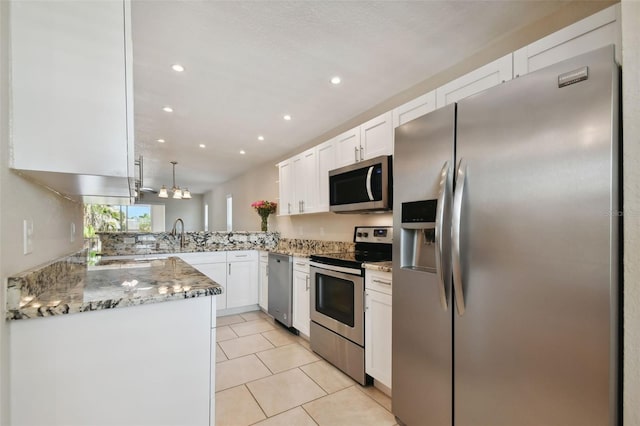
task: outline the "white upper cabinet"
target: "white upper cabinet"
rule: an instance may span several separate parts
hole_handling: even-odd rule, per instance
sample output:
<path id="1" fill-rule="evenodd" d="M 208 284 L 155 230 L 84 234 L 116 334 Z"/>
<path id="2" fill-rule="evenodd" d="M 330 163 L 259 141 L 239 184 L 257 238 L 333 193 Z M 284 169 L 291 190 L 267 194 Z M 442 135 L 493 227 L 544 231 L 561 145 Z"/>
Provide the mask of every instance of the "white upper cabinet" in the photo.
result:
<path id="1" fill-rule="evenodd" d="M 336 168 L 336 156 L 335 139 L 332 139 L 317 146 L 317 159 L 318 193 L 317 206 L 316 210 L 319 212 L 329 212 L 329 181 L 328 174 L 330 170 Z"/>
<path id="2" fill-rule="evenodd" d="M 617 4 L 588 17 L 520 49 L 514 53 L 514 76 L 521 76 L 571 57 L 586 53 L 592 50 L 612 44 L 616 46 L 615 53 L 618 63 L 620 63 L 621 38 L 620 27 L 620 4 Z"/>
<path id="3" fill-rule="evenodd" d="M 393 152 L 393 138 L 392 111 L 390 111 L 368 121 L 360 126 L 361 139 L 360 148 L 360 160 L 370 159 L 382 155 L 391 155 Z"/>
<path id="4" fill-rule="evenodd" d="M 105 1 L 39 1 L 13 1 L 10 6 L 11 98 L 11 166 L 67 195 L 122 197 L 130 197 L 130 178 L 134 178 L 133 133 L 133 100 L 130 4 L 128 0 L 109 0 Z"/>
<path id="5" fill-rule="evenodd" d="M 294 213 L 293 206 L 293 190 L 294 192 L 292 176 L 293 178 L 293 159 L 288 159 L 278 164 L 279 172 L 279 215 L 289 215 Z"/>
<path id="6" fill-rule="evenodd" d="M 513 75 L 512 54 L 507 55 L 481 67 L 440 87 L 436 89 L 436 107 L 439 108 L 485 90 L 506 81 L 511 80 Z"/>
<path id="7" fill-rule="evenodd" d="M 336 137 L 336 168 L 346 166 L 361 161 L 383 155 L 391 155 L 393 152 L 393 135 L 392 112 L 389 111 L 367 122 Z"/>
<path id="8" fill-rule="evenodd" d="M 356 127 L 335 137 L 336 153 L 336 168 L 352 164 L 361 160 L 360 155 L 360 127 Z"/>
<path id="9" fill-rule="evenodd" d="M 410 101 L 398 107 L 393 110 L 393 125 L 394 129 L 407 122 L 424 115 L 436 109 L 436 92 L 434 90 L 428 93 Z"/>
<path id="10" fill-rule="evenodd" d="M 304 213 L 311 213 L 316 211 L 318 194 L 317 149 L 314 147 L 293 158 L 293 200 L 292 211 L 299 214 Z"/>

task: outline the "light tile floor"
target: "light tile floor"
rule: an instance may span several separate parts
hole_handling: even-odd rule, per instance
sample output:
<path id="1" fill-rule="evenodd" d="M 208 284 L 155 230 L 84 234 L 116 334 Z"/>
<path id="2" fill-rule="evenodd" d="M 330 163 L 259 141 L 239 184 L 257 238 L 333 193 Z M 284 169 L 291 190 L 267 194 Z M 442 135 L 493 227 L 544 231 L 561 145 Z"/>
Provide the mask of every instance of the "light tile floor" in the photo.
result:
<path id="1" fill-rule="evenodd" d="M 391 399 L 373 386 L 363 387 L 311 351 L 307 340 L 290 333 L 261 311 L 217 318 L 216 417 L 216 426 L 246 426 L 250 425 L 273 426 L 314 426 L 356 426 L 395 425 L 396 421 L 390 411 Z"/>

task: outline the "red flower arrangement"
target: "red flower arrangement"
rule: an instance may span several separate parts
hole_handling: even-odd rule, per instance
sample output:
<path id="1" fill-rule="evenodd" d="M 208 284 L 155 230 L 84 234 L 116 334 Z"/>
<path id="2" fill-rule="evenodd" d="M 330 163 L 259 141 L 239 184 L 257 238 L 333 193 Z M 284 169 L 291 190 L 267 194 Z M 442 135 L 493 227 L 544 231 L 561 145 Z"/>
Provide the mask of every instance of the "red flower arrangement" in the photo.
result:
<path id="1" fill-rule="evenodd" d="M 252 203 L 251 205 L 257 212 L 261 216 L 262 220 L 261 225 L 261 230 L 266 233 L 267 230 L 267 220 L 269 215 L 276 212 L 277 208 L 277 203 L 263 200 Z"/>

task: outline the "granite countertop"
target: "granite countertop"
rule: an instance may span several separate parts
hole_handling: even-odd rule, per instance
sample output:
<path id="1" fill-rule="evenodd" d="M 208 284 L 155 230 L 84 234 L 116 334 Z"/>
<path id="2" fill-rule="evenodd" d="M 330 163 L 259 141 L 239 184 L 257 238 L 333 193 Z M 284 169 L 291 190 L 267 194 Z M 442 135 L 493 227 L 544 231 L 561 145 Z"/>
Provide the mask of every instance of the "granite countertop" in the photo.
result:
<path id="1" fill-rule="evenodd" d="M 365 269 L 374 270 L 385 272 L 392 272 L 392 262 L 390 261 L 385 261 L 383 262 L 366 262 L 362 265 Z"/>
<path id="2" fill-rule="evenodd" d="M 222 287 L 177 257 L 170 257 L 166 259 L 137 261 L 129 259 L 102 260 L 95 266 L 70 262 L 58 262 L 35 271 L 29 271 L 9 279 L 7 309 L 7 319 L 12 320 L 42 317 L 123 307 L 221 294 Z"/>

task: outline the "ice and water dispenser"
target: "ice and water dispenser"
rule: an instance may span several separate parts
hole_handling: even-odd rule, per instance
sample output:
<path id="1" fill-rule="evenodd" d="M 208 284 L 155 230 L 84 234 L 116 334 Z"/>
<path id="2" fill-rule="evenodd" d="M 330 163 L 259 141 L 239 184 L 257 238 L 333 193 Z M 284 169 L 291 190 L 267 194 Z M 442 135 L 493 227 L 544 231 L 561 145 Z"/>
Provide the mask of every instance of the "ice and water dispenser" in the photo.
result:
<path id="1" fill-rule="evenodd" d="M 436 217 L 437 199 L 401 203 L 401 216 L 402 220 L 400 241 L 401 245 L 401 268 L 419 271 L 436 273 Z"/>

